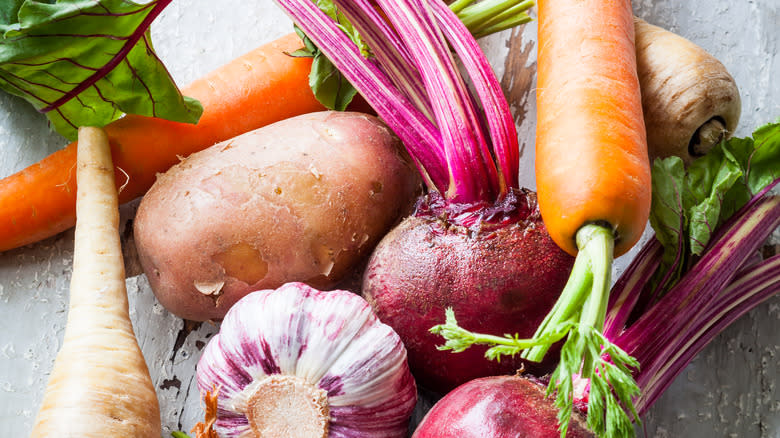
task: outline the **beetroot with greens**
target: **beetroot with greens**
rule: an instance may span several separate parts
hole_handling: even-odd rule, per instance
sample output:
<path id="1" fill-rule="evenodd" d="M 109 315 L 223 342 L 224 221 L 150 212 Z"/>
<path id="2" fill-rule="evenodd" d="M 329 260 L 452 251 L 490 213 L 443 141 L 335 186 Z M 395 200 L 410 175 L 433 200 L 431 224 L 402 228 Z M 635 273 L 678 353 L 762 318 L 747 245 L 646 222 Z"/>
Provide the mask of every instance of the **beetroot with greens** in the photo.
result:
<path id="1" fill-rule="evenodd" d="M 613 287 L 601 345 L 613 345 L 615 349 L 604 351 L 604 366 L 597 371 L 606 379 L 584 379 L 575 374 L 553 373 L 549 379 L 573 397 L 553 401 L 540 395 L 531 395 L 512 390 L 512 394 L 504 394 L 503 409 L 529 409 L 534 406 L 557 407 L 562 437 L 575 406 L 586 411 L 588 426 L 604 437 L 629 437 L 635 432 L 631 422 L 645 413 L 697 353 L 726 327 L 749 310 L 780 291 L 780 254 L 761 261 L 758 251 L 768 237 L 780 224 L 780 197 L 769 192 L 780 182 L 780 127 L 779 123 L 761 127 L 748 139 L 732 139 L 720 145 L 685 169 L 678 156 L 656 161 L 653 170 L 653 200 L 651 223 L 657 234 L 643 248 Z M 471 422 L 476 427 L 486 428 L 484 423 L 499 424 L 505 420 L 502 415 L 481 416 L 477 400 L 470 400 L 465 390 L 458 389 L 434 407 L 420 426 L 419 436 L 448 436 L 454 429 L 442 423 Z M 447 339 L 446 348 L 461 352 L 476 343 L 493 345 L 486 354 L 491 358 L 514 354 L 537 341 L 509 336 L 503 338 L 470 332 L 458 326 L 452 311 L 448 311 L 447 322 L 434 330 Z M 619 363 L 635 363 L 632 371 L 639 390 L 635 395 L 626 391 L 626 382 L 617 380 L 622 374 Z M 592 410 L 593 400 L 607 400 L 607 405 Z M 562 362 L 572 353 L 565 344 L 561 353 Z M 603 397 L 612 388 L 615 397 Z M 637 362 L 625 360 L 630 354 Z"/>
<path id="2" fill-rule="evenodd" d="M 367 50 L 355 44 L 334 19 L 308 0 L 278 0 L 279 4 L 402 140 L 427 184 L 428 192 L 418 202 L 416 212 L 383 239 L 368 263 L 363 282 L 364 294 L 382 320 L 397 331 L 408 349 L 411 367 L 420 385 L 442 391 L 475 377 L 499 373 L 512 373 L 522 365 L 519 358 L 494 365 L 483 360 L 480 352 L 456 357 L 436 350 L 437 338 L 427 330 L 441 319 L 445 306 L 455 306 L 464 325 L 473 329 L 516 330 L 519 324 L 524 336 L 531 335 L 558 296 L 573 262 L 548 236 L 539 215 L 534 194 L 518 188 L 518 141 L 513 119 L 498 82 L 486 58 L 472 36 L 453 11 L 471 2 L 462 0 L 453 10 L 439 0 L 335 0 L 337 10 L 360 36 Z M 487 13 L 481 18 L 487 22 L 511 19 Z M 526 362 L 526 366 L 542 372 L 550 368 Z M 487 1 L 465 7 L 484 7 L 502 2 Z M 533 4 L 525 1 L 514 8 L 521 11 Z M 464 78 L 456 65 L 456 57 L 468 77 Z"/>
<path id="3" fill-rule="evenodd" d="M 572 258 L 557 248 L 543 227 L 534 192 L 519 191 L 509 211 L 513 215 L 498 223 L 483 221 L 477 233 L 453 220 L 440 219 L 430 208 L 429 197 L 422 200 L 415 215 L 406 219 L 383 239 L 372 254 L 364 279 L 364 293 L 382 320 L 394 327 L 407 346 L 410 366 L 419 383 L 433 390 L 446 391 L 473 378 L 499 374 L 510 374 L 521 368 L 539 375 L 552 371 L 556 361 L 555 355 L 548 355 L 543 363 L 524 361 L 518 355 L 498 362 L 483 360 L 486 347 L 478 347 L 457 355 L 437 349 L 440 338 L 428 330 L 441 321 L 444 308 L 455 308 L 464 327 L 476 330 L 490 329 L 498 333 L 520 332 L 523 336 L 531 335 L 551 306 L 566 281 Z"/>

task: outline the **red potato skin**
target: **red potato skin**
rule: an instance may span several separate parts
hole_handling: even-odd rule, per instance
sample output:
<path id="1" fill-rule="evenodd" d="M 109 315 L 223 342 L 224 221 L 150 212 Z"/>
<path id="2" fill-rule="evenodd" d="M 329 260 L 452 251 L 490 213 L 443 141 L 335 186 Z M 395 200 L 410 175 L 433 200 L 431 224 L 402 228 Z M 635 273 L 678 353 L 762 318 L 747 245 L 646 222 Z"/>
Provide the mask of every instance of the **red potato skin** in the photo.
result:
<path id="1" fill-rule="evenodd" d="M 497 225 L 475 233 L 464 228 L 447 224 L 435 217 L 410 216 L 396 227 L 378 244 L 369 260 L 363 279 L 363 294 L 383 322 L 389 325 L 399 334 L 407 349 L 410 367 L 420 386 L 443 393 L 473 378 L 502 374 L 513 374 L 522 367 L 531 374 L 544 375 L 555 367 L 557 350 L 553 350 L 541 364 L 522 360 L 519 356 L 502 358 L 500 362 L 487 360 L 484 356 L 487 346 L 473 346 L 463 352 L 440 351 L 436 347 L 443 344 L 445 339 L 428 331 L 432 326 L 444 323 L 446 307 L 452 307 L 459 325 L 468 330 L 499 335 L 517 333 L 522 337 L 531 337 L 546 314 L 550 310 L 566 282 L 574 259 L 556 246 L 549 236 L 541 220 L 534 193 L 526 191 L 519 196 L 521 220 L 505 225 Z"/>
<path id="2" fill-rule="evenodd" d="M 545 387 L 538 383 L 519 376 L 493 376 L 473 380 L 457 388 L 438 401 L 426 415 L 413 434 L 413 438 L 561 438 L 557 425 L 557 411 L 551 399 L 545 397 Z M 566 438 L 594 438 L 593 433 L 588 430 L 585 422 L 579 413 L 575 411 L 567 431 Z"/>
<path id="3" fill-rule="evenodd" d="M 221 319 L 235 302 L 251 291 L 276 288 L 287 282 L 300 281 L 321 289 L 332 287 L 367 257 L 376 243 L 411 207 L 420 184 L 415 169 L 401 154 L 401 141 L 375 117 L 355 112 L 318 112 L 295 117 L 255 130 L 191 155 L 159 177 L 140 203 L 134 223 L 134 237 L 141 265 L 159 302 L 167 309 L 181 318 L 198 321 Z"/>

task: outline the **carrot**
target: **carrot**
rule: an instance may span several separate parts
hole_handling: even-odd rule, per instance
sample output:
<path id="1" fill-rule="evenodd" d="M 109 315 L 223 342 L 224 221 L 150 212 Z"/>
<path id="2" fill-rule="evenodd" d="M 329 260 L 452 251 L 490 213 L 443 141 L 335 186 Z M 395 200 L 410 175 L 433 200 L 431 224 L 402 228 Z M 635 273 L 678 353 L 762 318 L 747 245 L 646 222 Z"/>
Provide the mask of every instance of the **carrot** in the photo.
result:
<path id="1" fill-rule="evenodd" d="M 539 204 L 542 218 L 553 240 L 566 251 L 577 256 L 569 279 L 558 301 L 534 334 L 538 344 L 524 351 L 521 357 L 539 361 L 554 342 L 566 336 L 559 365 L 551 376 L 550 392 L 556 391 L 563 437 L 570 415 L 573 396 L 573 377 L 579 375 L 591 379 L 591 391 L 588 406 L 588 426 L 599 436 L 629 436 L 634 431 L 630 421 L 637 416 L 631 400 L 640 391 L 629 370 L 639 365 L 634 359 L 603 336 L 609 292 L 613 257 L 625 253 L 638 241 L 648 221 L 651 197 L 650 169 L 634 44 L 634 24 L 630 0 L 539 0 L 538 5 L 538 72 L 536 146 L 536 173 Z"/>
<path id="2" fill-rule="evenodd" d="M 324 109 L 307 86 L 311 63 L 311 58 L 296 58 L 285 55 L 303 46 L 300 38 L 293 33 L 258 48 L 214 71 L 185 88 L 182 93 L 202 102 L 204 111 L 197 126 L 141 116 L 129 115 L 108 125 L 105 129 L 109 138 L 116 168 L 116 185 L 121 187 L 119 202 L 124 203 L 142 195 L 153 183 L 157 173 L 167 170 L 182 157 L 240 134 L 295 115 Z M 74 168 L 76 160 L 76 141 L 37 163 L 0 181 L 0 252 L 44 239 L 72 227 L 75 222 L 75 190 Z"/>
<path id="3" fill-rule="evenodd" d="M 575 235 L 580 227 L 588 223 L 607 223 L 616 231 L 616 256 L 624 253 L 637 241 L 645 227 L 650 207 L 650 172 L 634 48 L 634 25 L 629 1 L 543 1 L 539 3 L 539 35 L 536 152 L 536 173 L 539 202 L 544 221 L 555 242 L 572 255 L 577 253 Z M 591 13 L 607 7 L 610 13 Z"/>
<path id="4" fill-rule="evenodd" d="M 80 128 L 76 176 L 79 183 L 77 198 L 77 221 L 75 233 L 73 272 L 71 282 L 68 320 L 62 346 L 57 356 L 31 437 L 77 436 L 82 437 L 160 437 L 161 427 L 158 402 L 149 372 L 134 334 L 128 311 L 124 266 L 118 229 L 119 215 L 113 168 L 106 133 L 98 128 Z"/>

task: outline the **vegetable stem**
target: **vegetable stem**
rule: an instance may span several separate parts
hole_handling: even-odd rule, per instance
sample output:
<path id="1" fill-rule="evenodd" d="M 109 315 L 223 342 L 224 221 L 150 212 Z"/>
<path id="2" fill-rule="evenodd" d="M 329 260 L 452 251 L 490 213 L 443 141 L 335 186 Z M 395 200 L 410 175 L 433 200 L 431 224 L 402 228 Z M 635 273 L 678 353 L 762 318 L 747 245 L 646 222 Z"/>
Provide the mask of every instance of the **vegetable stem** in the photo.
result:
<path id="1" fill-rule="evenodd" d="M 591 291 L 586 300 L 581 322 L 600 329 L 604 324 L 611 280 L 611 272 L 614 244 L 614 238 L 611 230 L 603 226 L 597 225 L 586 225 L 577 232 L 577 240 L 580 253 L 585 253 L 589 263 L 593 281 Z"/>
<path id="2" fill-rule="evenodd" d="M 449 6 L 450 9 L 457 14 L 458 14 L 465 8 L 473 4 L 474 0 L 457 0 L 452 3 Z"/>
<path id="3" fill-rule="evenodd" d="M 560 296 L 535 333 L 535 337 L 538 337 L 552 328 L 569 321 L 573 320 L 578 309 L 581 309 L 586 299 L 588 290 L 590 290 L 592 283 L 592 273 L 589 266 L 589 260 L 585 257 L 577 257 L 568 280 Z M 534 361 L 541 361 L 546 353 L 549 349 L 550 345 L 541 343 L 533 348 L 526 350 L 523 354 L 526 359 Z"/>
<path id="4" fill-rule="evenodd" d="M 615 241 L 611 230 L 601 225 L 590 224 L 582 227 L 577 234 L 577 244 L 580 249 L 568 281 L 558 300 L 535 334 L 534 339 L 544 338 L 548 331 L 562 323 L 575 319 L 586 325 L 601 329 L 605 318 L 611 278 L 612 250 Z M 540 362 L 551 345 L 541 344 L 522 353 L 524 359 Z"/>
<path id="5" fill-rule="evenodd" d="M 475 38 L 480 38 L 512 28 L 532 21 L 532 18 L 526 14 L 520 14 L 509 19 L 486 26 L 473 34 Z"/>
<path id="6" fill-rule="evenodd" d="M 319 9 L 318 5 L 300 0 L 278 0 L 279 4 L 294 20 L 310 45 L 326 56 L 344 78 L 356 88 L 377 113 L 403 141 L 429 189 L 444 195 L 448 202 L 460 204 L 494 204 L 518 186 L 517 165 L 519 150 L 511 112 L 489 63 L 470 33 L 482 36 L 531 20 L 525 11 L 534 5 L 534 0 L 459 0 L 449 6 L 438 0 L 379 1 L 375 3 L 364 0 L 332 0 L 337 15 Z M 467 83 L 455 62 L 455 56 L 462 61 L 471 81 Z M 355 34 L 364 43 L 369 57 L 355 47 Z M 473 85 L 476 97 L 469 86 Z"/>
<path id="7" fill-rule="evenodd" d="M 677 334 L 669 342 L 676 347 L 671 355 L 652 359 L 648 364 L 660 363 L 664 365 L 652 374 L 641 373 L 636 377 L 643 391 L 636 401 L 636 407 L 640 414 L 647 411 L 673 381 L 674 379 L 701 350 L 725 328 L 757 305 L 780 291 L 780 253 L 744 270 L 713 300 L 697 320 L 696 330 L 686 331 L 684 335 Z"/>
<path id="8" fill-rule="evenodd" d="M 616 282 L 611 291 L 609 308 L 605 322 L 604 335 L 611 339 L 613 339 L 622 332 L 642 295 L 638 291 L 642 290 L 661 264 L 662 245 L 657 239 L 653 238 L 646 243 L 623 274 Z"/>
<path id="9" fill-rule="evenodd" d="M 599 224 L 588 224 L 577 230 L 576 239 L 579 251 L 575 260 L 575 266 L 561 296 L 550 313 L 551 317 L 540 326 L 533 339 L 538 340 L 537 344 L 521 353 L 523 358 L 540 362 L 552 344 L 545 344 L 543 339 L 549 339 L 554 334 L 568 333 L 568 338 L 562 349 L 560 362 L 553 374 L 547 391 L 548 395 L 556 393 L 556 405 L 559 409 L 562 438 L 566 432 L 571 413 L 574 396 L 574 378 L 590 379 L 591 389 L 588 404 L 588 425 L 595 433 L 602 433 L 608 426 L 620 429 L 631 428 L 631 420 L 623 406 L 637 419 L 636 411 L 630 399 L 640 391 L 632 376 L 631 369 L 638 369 L 639 363 L 605 337 L 602 333 L 606 317 L 609 295 L 614 247 L 614 235 L 612 229 Z"/>
<path id="10" fill-rule="evenodd" d="M 524 12 L 535 4 L 533 0 L 528 0 L 518 3 L 514 0 L 485 0 L 469 6 L 460 11 L 457 15 L 472 34 L 480 31 L 490 25 L 507 20 Z"/>

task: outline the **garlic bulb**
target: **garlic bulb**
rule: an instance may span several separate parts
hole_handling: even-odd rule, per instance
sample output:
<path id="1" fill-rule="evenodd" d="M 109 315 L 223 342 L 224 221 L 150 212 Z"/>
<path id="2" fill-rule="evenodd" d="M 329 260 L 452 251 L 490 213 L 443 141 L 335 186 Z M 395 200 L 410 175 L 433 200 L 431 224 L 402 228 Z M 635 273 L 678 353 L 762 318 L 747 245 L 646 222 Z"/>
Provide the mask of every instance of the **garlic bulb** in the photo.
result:
<path id="1" fill-rule="evenodd" d="M 289 283 L 274 291 L 258 291 L 245 296 L 228 311 L 218 334 L 207 345 L 199 362 L 197 374 L 199 387 L 202 393 L 218 387 L 218 412 L 215 427 L 220 437 L 293 437 L 402 437 L 406 435 L 410 416 L 416 402 L 416 386 L 408 368 L 405 349 L 398 335 L 388 326 L 380 322 L 364 299 L 353 293 L 341 290 L 322 292 L 301 283 Z"/>

